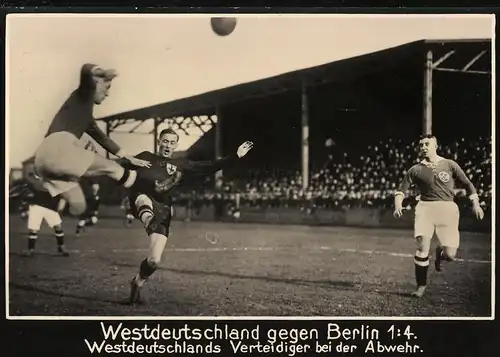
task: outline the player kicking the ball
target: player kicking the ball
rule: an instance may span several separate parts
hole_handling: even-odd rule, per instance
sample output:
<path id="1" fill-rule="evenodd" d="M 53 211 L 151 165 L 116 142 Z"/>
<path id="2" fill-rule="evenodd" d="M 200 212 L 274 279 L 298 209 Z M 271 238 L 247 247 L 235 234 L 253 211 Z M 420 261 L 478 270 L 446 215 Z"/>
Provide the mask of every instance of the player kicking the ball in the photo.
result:
<path id="1" fill-rule="evenodd" d="M 218 160 L 206 162 L 195 162 L 184 159 L 173 159 L 172 156 L 179 142 L 179 135 L 171 129 L 165 129 L 160 134 L 158 138 L 159 155 L 148 152 L 142 152 L 136 157 L 152 162 L 152 168 L 138 168 L 138 174 L 146 179 L 133 187 L 130 191 L 130 203 L 136 217 L 143 223 L 150 242 L 148 256 L 141 262 L 138 274 L 132 279 L 129 301 L 132 304 L 141 302 L 140 295 L 140 289 L 147 280 L 156 270 L 159 264 L 170 233 L 170 223 L 172 215 L 172 206 L 170 194 L 174 188 L 187 180 L 193 180 L 198 176 L 212 174 L 223 168 L 236 163 L 238 159 L 244 157 L 253 147 L 253 142 L 246 142 L 239 146 L 236 155 Z"/>
<path id="2" fill-rule="evenodd" d="M 137 177 L 137 171 L 127 169 L 112 160 L 107 159 L 81 146 L 79 141 L 83 134 L 87 133 L 100 145 L 109 152 L 119 157 L 125 158 L 136 167 L 149 167 L 149 162 L 128 155 L 98 127 L 93 116 L 94 105 L 102 103 L 109 94 L 111 82 L 118 74 L 113 70 L 105 70 L 94 64 L 84 64 L 81 69 L 79 86 L 66 101 L 55 116 L 42 143 L 35 153 L 35 171 L 42 183 L 43 189 L 49 192 L 52 197 L 60 195 L 69 203 L 70 213 L 76 216 L 81 215 L 86 209 L 85 197 L 78 182 L 82 176 L 108 176 L 127 188 L 133 185 Z"/>
<path id="3" fill-rule="evenodd" d="M 437 154 L 437 140 L 433 135 L 428 135 L 419 141 L 420 154 L 424 158 L 421 162 L 411 167 L 406 174 L 394 199 L 395 207 L 394 216 L 398 218 L 403 215 L 403 200 L 410 187 L 416 186 L 420 193 L 420 199 L 415 208 L 414 234 L 417 244 L 417 248 L 414 258 L 417 289 L 412 295 L 422 298 L 426 288 L 431 240 L 435 231 L 438 241 L 438 245 L 436 249 L 435 270 L 441 271 L 443 261 L 451 261 L 455 259 L 459 243 L 459 208 L 454 201 L 455 191 L 455 182 L 457 181 L 465 187 L 472 203 L 472 209 L 477 219 L 483 219 L 484 213 L 480 206 L 479 199 L 474 186 L 457 163 L 451 160 L 443 158 Z"/>

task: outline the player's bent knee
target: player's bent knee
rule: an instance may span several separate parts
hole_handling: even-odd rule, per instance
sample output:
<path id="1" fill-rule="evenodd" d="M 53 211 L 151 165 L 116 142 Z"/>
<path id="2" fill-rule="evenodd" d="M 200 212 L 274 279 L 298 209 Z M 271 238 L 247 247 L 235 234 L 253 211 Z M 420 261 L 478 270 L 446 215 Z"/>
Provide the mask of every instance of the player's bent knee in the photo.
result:
<path id="1" fill-rule="evenodd" d="M 423 254 L 423 255 L 427 256 L 430 250 L 430 239 L 426 237 L 422 236 L 418 236 L 416 237 L 417 247 L 417 252 L 419 252 L 419 254 Z"/>
<path id="2" fill-rule="evenodd" d="M 72 202 L 70 205 L 69 210 L 70 214 L 74 216 L 79 216 L 83 214 L 86 210 L 86 206 L 85 202 Z"/>
<path id="3" fill-rule="evenodd" d="M 153 202 L 152 201 L 148 196 L 144 194 L 139 194 L 141 195 L 138 195 L 134 203 L 137 208 L 144 206 L 152 207 L 153 206 Z"/>
<path id="4" fill-rule="evenodd" d="M 152 269 L 156 270 L 161 262 L 161 256 L 160 258 L 151 256 L 152 257 L 148 257 L 148 263 L 151 268 Z"/>
<path id="5" fill-rule="evenodd" d="M 150 225 L 146 230 L 149 236 L 153 234 L 165 237 L 168 237 L 169 233 L 169 228 L 164 222 L 160 221 L 153 221 Z"/>
<path id="6" fill-rule="evenodd" d="M 457 248 L 443 247 L 443 255 L 444 255 L 446 259 L 452 261 L 456 259 L 457 252 Z"/>

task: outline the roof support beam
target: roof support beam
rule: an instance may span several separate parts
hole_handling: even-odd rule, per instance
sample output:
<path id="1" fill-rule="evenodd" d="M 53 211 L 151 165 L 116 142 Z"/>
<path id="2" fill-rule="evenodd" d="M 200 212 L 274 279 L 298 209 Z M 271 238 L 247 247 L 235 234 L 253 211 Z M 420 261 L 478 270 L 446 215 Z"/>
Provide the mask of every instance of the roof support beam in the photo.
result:
<path id="1" fill-rule="evenodd" d="M 447 59 L 457 51 L 453 50 L 447 53 L 442 57 L 435 62 L 433 63 L 432 67 L 435 69 Z"/>
<path id="2" fill-rule="evenodd" d="M 134 133 L 145 121 L 139 121 L 139 123 L 127 132 L 131 133 Z"/>
<path id="3" fill-rule="evenodd" d="M 463 69 L 465 71 L 466 71 L 476 62 L 488 51 L 486 50 L 484 50 L 481 52 L 476 56 L 468 63 L 466 65 Z"/>
<path id="4" fill-rule="evenodd" d="M 445 68 L 434 68 L 435 71 L 452 72 L 462 73 L 477 74 L 491 74 L 491 72 L 487 71 L 468 70 L 459 69 Z"/>
<path id="5" fill-rule="evenodd" d="M 149 132 L 134 132 L 132 133 L 128 131 L 124 130 L 116 130 L 118 131 L 113 131 L 113 133 L 120 134 L 126 134 L 143 135 L 151 135 L 151 133 Z"/>

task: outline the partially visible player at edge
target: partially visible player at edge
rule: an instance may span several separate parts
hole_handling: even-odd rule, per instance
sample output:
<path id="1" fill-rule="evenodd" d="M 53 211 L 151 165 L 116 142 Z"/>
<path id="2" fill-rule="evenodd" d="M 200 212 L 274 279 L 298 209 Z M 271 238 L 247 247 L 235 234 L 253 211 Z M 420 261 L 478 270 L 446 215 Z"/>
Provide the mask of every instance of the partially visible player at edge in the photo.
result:
<path id="1" fill-rule="evenodd" d="M 21 187 L 18 194 L 28 203 L 28 221 L 27 225 L 28 231 L 28 248 L 25 255 L 30 257 L 35 255 L 35 248 L 42 222 L 46 221 L 49 227 L 53 229 L 57 244 L 57 254 L 61 256 L 69 256 L 64 244 L 64 232 L 62 226 L 62 220 L 58 210 L 60 202 L 60 196 L 53 197 L 47 192 L 38 190 L 29 183 Z"/>
<path id="2" fill-rule="evenodd" d="M 100 187 L 99 183 L 95 181 L 90 177 L 83 177 L 80 181 L 80 186 L 84 194 L 86 201 L 86 209 L 82 215 L 80 215 L 77 224 L 75 234 L 78 236 L 85 231 L 87 227 L 95 225 L 98 221 L 99 217 L 98 218 L 100 203 L 99 191 Z"/>
<path id="3" fill-rule="evenodd" d="M 114 161 L 105 158 L 80 146 L 79 140 L 85 132 L 107 151 L 119 157 L 126 159 L 137 167 L 146 167 L 150 164 L 146 161 L 135 158 L 126 153 L 98 127 L 93 115 L 93 107 L 102 103 L 109 94 L 111 82 L 117 75 L 116 70 L 105 70 L 94 64 L 84 64 L 81 69 L 79 86 L 69 97 L 55 116 L 42 143 L 35 153 L 35 170 L 42 183 L 43 189 L 49 192 L 52 197 L 59 195 L 67 201 L 70 207 L 70 213 L 77 216 L 83 213 L 86 208 L 85 197 L 77 181 L 83 176 L 108 176 L 127 188 L 133 185 L 137 177 L 136 171 L 125 168 Z"/>
<path id="4" fill-rule="evenodd" d="M 454 201 L 455 193 L 455 182 L 463 184 L 472 203 L 472 209 L 477 219 L 483 219 L 484 213 L 480 206 L 479 199 L 475 188 L 462 169 L 455 161 L 441 157 L 437 153 L 437 139 L 431 135 L 427 135 L 419 141 L 419 150 L 423 160 L 411 167 L 406 174 L 394 199 L 395 208 L 394 216 L 398 218 L 403 215 L 403 200 L 406 193 L 412 186 L 416 186 L 420 193 L 420 199 L 415 208 L 414 234 L 417 244 L 417 248 L 414 258 L 417 289 L 412 295 L 418 297 L 422 297 L 426 290 L 431 240 L 435 231 L 438 240 L 438 244 L 435 254 L 435 269 L 440 272 L 442 261 L 454 261 L 460 243 L 459 228 L 459 208 Z"/>
<path id="5" fill-rule="evenodd" d="M 130 227 L 135 219 L 134 212 L 132 209 L 128 195 L 123 198 L 121 205 L 121 207 L 125 212 L 125 222 L 126 226 Z"/>
<path id="6" fill-rule="evenodd" d="M 159 134 L 158 141 L 159 154 L 154 154 L 150 152 L 142 152 L 136 157 L 152 162 L 152 168 L 137 168 L 141 177 L 149 176 L 145 182 L 134 186 L 130 191 L 129 201 L 135 216 L 143 223 L 150 241 L 148 256 L 142 261 L 138 274 L 132 279 L 129 301 L 132 304 L 141 302 L 140 289 L 146 281 L 156 270 L 161 261 L 161 257 L 168 239 L 172 214 L 172 203 L 170 194 L 174 188 L 187 180 L 196 180 L 198 176 L 212 174 L 224 168 L 236 163 L 238 159 L 244 157 L 253 147 L 253 142 L 246 142 L 240 145 L 235 155 L 213 161 L 191 161 L 181 158 L 174 159 L 172 156 L 179 143 L 179 135 L 171 129 L 165 129 Z"/>

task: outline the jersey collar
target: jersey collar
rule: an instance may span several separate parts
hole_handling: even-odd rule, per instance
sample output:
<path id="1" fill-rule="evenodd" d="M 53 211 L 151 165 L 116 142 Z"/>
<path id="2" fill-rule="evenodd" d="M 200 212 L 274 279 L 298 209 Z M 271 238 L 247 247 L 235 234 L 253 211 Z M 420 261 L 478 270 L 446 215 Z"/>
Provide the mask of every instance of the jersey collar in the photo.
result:
<path id="1" fill-rule="evenodd" d="M 441 161 L 445 159 L 444 158 L 438 155 L 435 162 L 431 162 L 425 159 L 419 163 L 425 166 L 430 167 L 434 166 Z"/>

